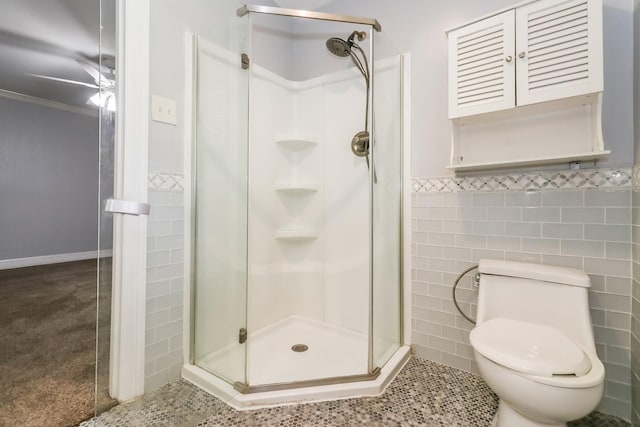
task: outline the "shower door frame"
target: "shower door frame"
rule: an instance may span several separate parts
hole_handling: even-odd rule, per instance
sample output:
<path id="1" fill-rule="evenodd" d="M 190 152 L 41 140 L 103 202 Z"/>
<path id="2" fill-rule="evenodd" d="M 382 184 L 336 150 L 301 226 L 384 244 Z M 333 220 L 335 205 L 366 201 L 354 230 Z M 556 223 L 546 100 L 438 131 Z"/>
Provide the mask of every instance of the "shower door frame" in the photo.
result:
<path id="1" fill-rule="evenodd" d="M 400 54 L 402 95 L 400 108 L 401 120 L 401 136 L 400 147 L 402 164 L 400 170 L 400 188 L 399 192 L 400 202 L 399 230 L 400 234 L 400 268 L 398 280 L 399 288 L 400 317 L 399 322 L 399 346 L 397 353 L 410 342 L 411 320 L 405 307 L 411 300 L 410 284 L 406 269 L 411 267 L 406 255 L 410 252 L 410 231 L 405 230 L 410 222 L 410 193 L 408 161 L 411 159 L 408 148 L 409 122 L 407 114 L 410 110 L 408 100 L 410 72 L 410 63 L 408 54 Z M 187 54 L 185 59 L 186 90 L 185 109 L 185 121 L 191 125 L 185 126 L 185 175 L 192 178 L 185 181 L 185 209 L 191 208 L 195 200 L 194 166 L 195 144 L 195 101 L 196 97 L 195 68 L 194 34 L 187 31 L 185 50 Z M 369 302 L 369 330 L 368 373 L 299 381 L 254 385 L 238 382 L 231 384 L 236 391 L 242 394 L 260 393 L 376 380 L 381 375 L 381 367 L 373 367 L 373 317 L 371 300 Z M 194 221 L 191 212 L 185 211 L 185 229 L 190 231 L 185 234 L 185 277 L 189 278 L 188 291 L 184 295 L 185 319 L 189 319 L 184 325 L 184 363 L 195 366 L 194 354 L 195 326 L 193 297 L 195 285 L 192 262 L 193 262 Z M 285 16 L 297 18 L 370 25 L 373 30 L 381 32 L 381 26 L 378 20 L 341 15 L 301 10 L 252 5 L 246 5 L 237 10 L 238 18 L 253 13 Z M 370 271 L 370 288 L 373 286 L 373 275 Z M 408 356 L 404 356 L 401 366 L 408 360 Z M 373 105 L 372 101 L 369 113 L 372 117 Z M 373 85 L 371 85 L 369 96 L 372 96 Z M 370 289 L 370 298 L 374 297 Z M 374 180 L 370 174 L 369 181 Z"/>
<path id="2" fill-rule="evenodd" d="M 258 5 L 246 5 L 238 9 L 237 16 L 241 17 L 247 14 L 254 13 L 284 16 L 296 18 L 311 19 L 324 21 L 328 21 L 348 23 L 366 25 L 370 25 L 376 32 L 382 32 L 381 24 L 375 19 L 364 18 L 337 14 L 328 13 L 294 9 L 281 8 Z"/>

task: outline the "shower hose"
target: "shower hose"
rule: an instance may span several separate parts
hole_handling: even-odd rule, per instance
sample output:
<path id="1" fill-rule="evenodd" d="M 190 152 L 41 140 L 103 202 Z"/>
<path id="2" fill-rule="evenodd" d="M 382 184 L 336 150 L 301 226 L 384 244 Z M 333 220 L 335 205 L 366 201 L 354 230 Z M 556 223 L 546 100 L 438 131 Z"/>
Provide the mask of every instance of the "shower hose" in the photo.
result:
<path id="1" fill-rule="evenodd" d="M 470 317 L 462 311 L 457 301 L 456 294 L 456 289 L 461 279 L 468 273 L 473 270 L 478 268 L 478 264 L 468 268 L 458 275 L 454 283 L 452 291 L 453 301 L 456 308 L 462 316 L 470 322 L 475 325 L 476 324 L 475 320 Z"/>

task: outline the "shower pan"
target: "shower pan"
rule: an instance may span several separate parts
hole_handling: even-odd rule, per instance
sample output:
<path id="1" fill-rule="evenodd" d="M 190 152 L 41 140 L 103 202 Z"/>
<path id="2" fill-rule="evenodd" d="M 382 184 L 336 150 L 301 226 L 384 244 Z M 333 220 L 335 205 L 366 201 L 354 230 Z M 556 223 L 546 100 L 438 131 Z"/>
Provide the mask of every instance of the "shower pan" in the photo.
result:
<path id="1" fill-rule="evenodd" d="M 376 20 L 307 11 L 248 5 L 238 10 L 224 47 L 196 35 L 192 37 L 194 139 L 191 163 L 191 291 L 186 304 L 188 315 L 188 362 L 183 369 L 183 377 L 240 409 L 287 403 L 380 394 L 410 357 L 403 327 L 403 140 L 403 57 L 392 46 Z"/>

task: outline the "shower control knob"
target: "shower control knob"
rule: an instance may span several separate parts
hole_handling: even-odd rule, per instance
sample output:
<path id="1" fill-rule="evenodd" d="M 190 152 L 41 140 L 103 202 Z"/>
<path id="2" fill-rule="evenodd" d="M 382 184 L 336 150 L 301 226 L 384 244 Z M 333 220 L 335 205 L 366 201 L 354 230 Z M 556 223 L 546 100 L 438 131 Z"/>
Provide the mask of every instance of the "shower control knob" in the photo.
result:
<path id="1" fill-rule="evenodd" d="M 356 134 L 353 138 L 351 143 L 352 153 L 359 157 L 364 157 L 368 156 L 369 152 L 369 131 L 361 131 Z"/>

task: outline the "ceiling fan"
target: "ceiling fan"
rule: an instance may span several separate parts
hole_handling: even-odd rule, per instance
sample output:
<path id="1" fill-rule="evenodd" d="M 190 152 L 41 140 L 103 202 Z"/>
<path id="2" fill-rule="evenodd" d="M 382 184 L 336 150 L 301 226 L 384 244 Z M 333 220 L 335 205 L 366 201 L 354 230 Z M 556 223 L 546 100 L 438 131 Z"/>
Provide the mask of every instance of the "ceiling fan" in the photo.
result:
<path id="1" fill-rule="evenodd" d="M 87 103 L 95 105 L 106 109 L 111 112 L 116 111 L 115 92 L 115 61 L 107 56 L 103 56 L 100 66 L 94 62 L 89 60 L 76 58 L 76 62 L 92 77 L 95 83 L 89 83 L 57 77 L 38 74 L 26 73 L 27 75 L 38 78 L 50 80 L 62 83 L 82 86 L 92 88 L 98 91 L 88 99 Z"/>

